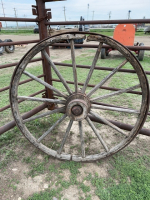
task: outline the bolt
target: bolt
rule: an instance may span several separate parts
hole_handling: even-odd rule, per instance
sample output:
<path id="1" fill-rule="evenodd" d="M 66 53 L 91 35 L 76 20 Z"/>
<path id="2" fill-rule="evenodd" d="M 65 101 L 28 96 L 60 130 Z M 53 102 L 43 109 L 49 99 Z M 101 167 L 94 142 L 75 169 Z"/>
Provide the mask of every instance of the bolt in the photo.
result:
<path id="1" fill-rule="evenodd" d="M 83 113 L 83 109 L 80 105 L 76 105 L 72 107 L 71 111 L 73 115 L 78 116 L 82 114 Z"/>

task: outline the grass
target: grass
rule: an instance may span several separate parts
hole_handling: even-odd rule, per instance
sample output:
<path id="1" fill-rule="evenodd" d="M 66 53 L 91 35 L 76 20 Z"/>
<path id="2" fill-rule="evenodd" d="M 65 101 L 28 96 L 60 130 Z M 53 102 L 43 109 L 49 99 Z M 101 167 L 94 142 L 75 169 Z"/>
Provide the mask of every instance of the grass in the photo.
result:
<path id="1" fill-rule="evenodd" d="M 100 198 L 102 200 L 108 199 L 109 200 L 116 200 L 125 199 L 123 200 L 129 199 L 133 200 L 138 199 L 144 199 L 148 200 L 150 197 L 150 164 L 148 164 L 148 166 L 143 165 L 143 157 L 137 158 L 132 160 L 128 160 L 130 159 L 124 155 L 115 155 L 111 161 L 112 167 L 113 168 L 109 170 L 109 178 L 107 178 L 103 179 L 98 177 L 98 175 L 92 176 L 88 176 L 87 179 L 91 181 L 94 187 L 95 185 L 96 189 L 96 193 Z"/>
<path id="2" fill-rule="evenodd" d="M 32 196 L 28 198 L 28 200 L 32 199 L 41 200 L 44 198 L 45 200 L 50 199 L 54 196 L 61 200 L 61 193 L 64 189 L 68 189 L 69 187 L 74 185 L 82 191 L 82 195 L 79 197 L 82 199 L 92 199 L 90 193 L 94 187 L 95 194 L 102 200 L 119 200 L 121 199 L 126 200 L 130 199 L 133 200 L 137 199 L 138 200 L 142 199 L 143 200 L 149 200 L 150 198 L 150 156 L 143 156 L 135 158 L 133 152 L 126 155 L 127 151 L 125 149 L 125 153 L 120 153 L 112 157 L 109 161 L 109 165 L 108 176 L 104 178 L 100 177 L 98 173 L 89 173 L 84 177 L 82 181 L 77 181 L 77 175 L 80 176 L 79 168 L 80 169 L 87 164 L 83 164 L 72 162 L 65 162 L 60 164 L 60 166 L 54 164 L 49 166 L 49 169 L 52 175 L 54 174 L 57 181 L 57 183 L 55 183 L 56 189 L 51 189 L 52 185 L 44 192 L 37 193 Z M 63 171 L 68 170 L 70 171 L 70 176 L 69 181 L 65 181 L 63 175 Z M 85 181 L 89 183 L 89 185 L 85 185 Z M 103 162 L 99 164 L 100 169 Z M 83 198 L 83 194 L 86 196 Z"/>
<path id="3" fill-rule="evenodd" d="M 90 29 L 90 32 L 93 32 L 108 36 L 113 36 L 114 30 L 115 29 Z M 135 32 L 135 36 L 146 36 L 146 34 L 144 33 L 145 32 L 140 30 Z"/>
<path id="4" fill-rule="evenodd" d="M 10 35 L 14 34 L 12 35 L 28 35 L 35 34 L 32 32 L 34 31 L 30 29 L 22 30 L 18 30 L 20 29 L 16 30 L 18 29 L 12 30 L 4 30 L 2 29 L 0 33 L 0 35 L 4 35 L 5 34 Z M 90 32 L 93 32 L 101 34 L 108 36 L 113 36 L 114 29 L 90 29 Z M 145 31 L 139 30 L 135 32 L 135 36 L 145 36 L 147 35 L 143 32 Z"/>
<path id="5" fill-rule="evenodd" d="M 29 29 L 23 30 L 16 29 L 14 30 L 1 30 L 0 35 L 5 35 L 3 34 L 12 35 L 29 35 L 33 34 L 33 30 Z"/>
<path id="6" fill-rule="evenodd" d="M 13 194 L 20 194 L 19 187 L 21 177 L 17 177 L 10 171 L 15 163 L 21 162 L 22 166 L 29 170 L 20 172 L 28 179 L 35 180 L 36 177 L 44 177 L 43 182 L 48 184 L 48 188 L 27 196 L 23 199 L 30 200 L 52 200 L 54 196 L 60 200 L 66 193 L 67 195 L 72 187 L 78 199 L 87 200 L 92 200 L 96 197 L 102 200 L 150 200 L 150 171 L 149 140 L 134 139 L 137 145 L 131 145 L 117 154 L 107 159 L 94 163 L 89 164 L 85 163 L 78 163 L 71 161 L 58 161 L 34 148 L 22 135 L 16 126 L 15 128 L 3 134 L 0 138 L 0 153 L 1 157 L 0 168 L 0 174 L 5 176 L 8 180 L 2 180 L 0 184 L 0 193 L 4 194 L 8 191 L 13 191 Z M 42 119 L 38 119 L 32 122 L 27 123 L 27 127 L 32 131 L 34 136 L 38 137 L 60 118 L 61 114 L 53 114 L 52 116 Z M 137 79 L 134 74 L 118 73 L 107 84 L 106 86 L 122 88 L 129 87 L 137 83 Z M 122 106 L 128 106 L 135 109 L 141 99 L 135 95 L 127 94 L 122 94 L 119 99 L 115 97 L 110 100 L 105 100 L 104 103 L 109 103 Z M 34 81 L 32 82 L 19 86 L 19 95 L 27 96 L 44 87 Z M 107 59 L 103 60 L 99 59 L 97 65 L 105 67 L 117 67 L 124 59 L 120 56 L 111 56 Z M 57 150 L 60 146 L 60 141 L 58 140 L 59 132 L 62 133 L 60 129 L 55 128 L 50 135 L 44 142 L 54 149 Z M 81 56 L 77 56 L 76 60 L 77 64 L 91 65 L 95 51 L 96 50 L 85 50 Z M 133 116 L 129 114 L 121 114 L 116 112 L 106 111 L 103 116 L 108 116 L 109 114 L 110 119 L 118 119 L 127 122 L 133 121 Z M 106 76 L 111 72 L 94 70 L 90 84 L 95 84 L 105 76 Z M 73 81 L 72 70 L 73 69 L 60 66 L 58 68 L 60 72 L 66 80 Z M 3 70 L 4 73 L 0 74 L 1 86 L 9 85 L 11 75 L 13 70 L 8 71 Z M 74 138 L 77 134 L 76 129 L 71 130 L 70 139 L 70 151 L 80 151 L 80 147 L 74 143 Z M 26 112 L 39 105 L 38 103 L 24 102 L 20 104 L 21 113 Z M 86 148 L 87 152 L 91 152 L 91 145 L 95 138 L 91 135 L 91 131 L 85 131 L 85 141 L 88 145 Z M 3 126 L 6 121 L 10 121 L 10 109 L 0 113 L 0 124 Z M 84 82 L 89 70 L 84 69 L 77 69 L 77 71 L 79 82 Z M 146 51 L 144 59 L 141 63 L 144 69 L 148 71 L 149 69 L 150 54 Z M 29 72 L 37 75 L 42 73 L 42 68 L 40 64 L 35 67 L 26 68 Z M 7 105 L 8 101 L 8 96 L 4 91 L 0 105 L 1 107 Z M 54 83 L 55 87 L 62 91 L 66 91 L 62 84 Z M 97 128 L 102 131 L 105 126 L 101 124 L 97 124 Z M 98 94 L 107 94 L 108 91 L 103 90 L 98 92 Z M 131 70 L 131 65 L 127 64 L 123 67 Z M 103 135 L 107 134 L 107 138 L 109 139 L 109 128 Z M 64 63 L 71 63 L 71 60 L 65 60 Z M 53 78 L 57 78 L 53 71 Z M 104 176 L 103 171 L 104 169 L 107 175 Z M 23 75 L 22 80 L 27 79 Z M 70 200 L 67 196 L 64 200 Z M 73 89 L 73 85 L 69 87 Z M 129 101 L 125 101 L 127 97 Z M 149 123 L 149 116 L 147 120 Z"/>

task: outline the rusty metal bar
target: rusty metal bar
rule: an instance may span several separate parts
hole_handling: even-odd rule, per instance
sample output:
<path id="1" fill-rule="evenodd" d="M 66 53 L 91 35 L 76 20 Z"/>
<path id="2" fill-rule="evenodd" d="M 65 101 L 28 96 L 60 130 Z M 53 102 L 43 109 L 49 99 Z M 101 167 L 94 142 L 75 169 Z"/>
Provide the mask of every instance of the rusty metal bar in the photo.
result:
<path id="1" fill-rule="evenodd" d="M 4 46 L 17 45 L 22 45 L 20 44 L 24 45 L 22 44 L 36 43 L 40 41 L 41 40 L 27 40 L 29 41 L 24 41 L 10 42 L 4 42 L 0 43 L 0 46 Z"/>
<path id="2" fill-rule="evenodd" d="M 45 6 L 45 2 L 44 2 L 40 0 L 36 0 L 37 8 L 38 18 L 42 20 L 39 21 L 39 30 L 40 40 L 42 40 L 48 37 L 48 35 L 47 26 L 45 24 L 46 20 L 45 15 L 46 17 L 46 11 L 47 13 Z M 44 79 L 48 84 L 52 85 L 52 76 L 51 67 L 48 62 L 44 55 L 42 53 L 42 59 L 43 71 L 45 75 Z M 52 99 L 53 97 L 53 91 L 47 88 L 46 89 L 46 97 Z M 50 56 L 49 47 L 46 47 L 45 49 L 47 54 Z M 56 106 L 53 104 L 49 104 L 48 108 L 51 109 L 52 109 Z"/>
<path id="3" fill-rule="evenodd" d="M 121 20 L 100 20 L 84 21 L 65 21 L 51 22 L 47 22 L 44 24 L 49 25 L 72 25 L 87 24 L 132 24 L 137 23 L 135 24 L 140 23 L 150 23 L 150 19 L 129 19 L 131 20 L 127 19 L 123 19 Z"/>
<path id="4" fill-rule="evenodd" d="M 30 95 L 29 97 L 33 97 L 43 92 L 45 92 L 45 89 L 42 90 L 37 92 Z M 10 108 L 10 104 L 4 107 L 0 108 L 0 112 L 1 112 L 9 108 Z M 19 100 L 18 103 L 20 103 L 26 100 Z"/>
<path id="5" fill-rule="evenodd" d="M 41 40 L 28 40 L 30 41 L 25 41 L 11 42 L 7 42 L 3 43 L 5 42 L 0 43 L 0 46 L 4 46 L 15 45 L 25 44 L 32 43 L 36 43 L 40 41 Z M 150 46 L 126 46 L 128 49 L 133 50 L 150 50 Z M 98 46 L 99 45 L 91 44 L 74 44 L 76 48 L 77 47 L 90 48 L 97 48 Z M 66 43 L 57 43 L 56 45 L 56 43 L 50 46 L 59 47 L 70 47 L 70 44 Z M 109 50 L 110 46 L 106 45 L 103 45 L 104 48 L 108 48 Z"/>
<path id="6" fill-rule="evenodd" d="M 106 67 L 101 67 L 95 66 L 94 70 L 95 69 L 98 70 L 111 71 L 115 69 L 116 68 Z M 132 73 L 136 73 L 135 70 L 125 69 L 119 69 L 118 72 Z M 67 63 L 64 63 L 54 62 L 55 65 L 62 66 L 72 67 L 72 65 Z M 77 69 L 78 68 L 90 69 L 92 67 L 88 65 L 76 65 Z M 143 71 L 148 75 L 150 75 L 150 71 Z"/>
<path id="7" fill-rule="evenodd" d="M 111 120 L 107 120 L 110 122 L 120 128 L 124 130 L 131 131 L 134 127 L 134 126 L 127 124 Z M 146 136 L 150 136 L 150 129 L 148 129 L 142 128 L 139 132 L 139 134 L 146 135 Z M 103 124 L 104 124 L 101 120 L 97 119 L 97 118 L 90 115 L 91 116 L 89 116 L 92 121 L 97 122 Z"/>
<path id="8" fill-rule="evenodd" d="M 150 46 L 126 46 L 128 49 L 133 50 L 150 50 Z M 96 44 L 75 44 L 75 47 L 91 48 L 98 48 L 98 45 Z M 70 44 L 68 43 L 57 43 L 56 45 L 56 43 L 50 46 L 59 47 L 70 47 Z M 109 48 L 107 49 L 111 48 L 111 47 L 107 45 L 103 45 L 104 48 Z"/>
<path id="9" fill-rule="evenodd" d="M 38 19 L 36 18 L 21 18 L 7 17 L 0 17 L 0 21 L 12 21 L 17 22 L 15 21 L 26 22 L 38 22 Z"/>
<path id="10" fill-rule="evenodd" d="M 20 85 L 34 80 L 32 79 L 28 79 L 24 81 L 22 81 L 18 84 Z M 2 92 L 9 89 L 11 87 L 9 86 L 3 88 L 2 89 L 1 87 L 0 92 Z M 43 74 L 36 77 L 40 78 L 46 76 Z"/>
<path id="11" fill-rule="evenodd" d="M 45 104 L 43 104 L 39 106 L 28 112 L 23 115 L 22 116 L 23 119 L 26 119 L 32 116 L 46 108 L 48 106 Z M 16 126 L 16 125 L 15 121 L 12 121 L 8 123 L 1 127 L 0 128 L 0 135 L 1 135 L 5 132 Z"/>
<path id="12" fill-rule="evenodd" d="M 0 65 L 0 69 L 7 68 L 11 67 L 16 66 L 20 63 L 19 62 L 15 62 L 15 63 L 6 64 L 4 65 Z M 34 59 L 30 61 L 30 63 L 40 61 L 43 59 L 41 58 L 36 58 L 38 59 Z"/>
<path id="13" fill-rule="evenodd" d="M 102 86 L 99 88 L 112 91 L 116 91 L 121 90 L 119 88 L 115 88 Z M 137 91 L 130 91 L 125 93 L 128 93 L 140 95 L 142 95 L 142 93 Z M 52 79 L 52 81 L 58 82 L 62 82 L 60 80 L 56 79 Z M 88 84 L 88 87 L 94 87 L 96 86 L 92 84 Z M 70 81 L 65 81 L 70 84 L 74 84 L 74 82 Z M 85 84 L 81 83 L 79 83 L 77 84 L 82 86 Z"/>
<path id="14" fill-rule="evenodd" d="M 25 41 L 9 42 L 4 42 L 0 43 L 0 46 L 5 46 L 14 45 L 18 45 L 32 43 L 36 43 L 40 41 L 41 40 L 28 40 L 30 41 Z M 126 46 L 128 49 L 133 50 L 150 50 L 150 46 Z M 75 44 L 74 43 L 75 47 L 91 48 L 96 48 L 99 46 L 95 44 Z M 50 46 L 63 47 L 70 47 L 70 44 L 66 43 L 56 43 Z M 108 48 L 109 50 L 110 46 L 106 45 L 103 45 L 104 48 Z"/>

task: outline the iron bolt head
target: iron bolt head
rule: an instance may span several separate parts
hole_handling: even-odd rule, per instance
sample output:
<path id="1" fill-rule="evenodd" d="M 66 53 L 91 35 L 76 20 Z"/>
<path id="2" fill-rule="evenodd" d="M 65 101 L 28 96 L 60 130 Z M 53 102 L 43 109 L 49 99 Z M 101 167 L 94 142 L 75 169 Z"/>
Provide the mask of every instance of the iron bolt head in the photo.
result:
<path id="1" fill-rule="evenodd" d="M 83 109 L 80 105 L 76 105 L 72 107 L 71 111 L 73 115 L 78 116 L 82 114 L 83 113 Z"/>

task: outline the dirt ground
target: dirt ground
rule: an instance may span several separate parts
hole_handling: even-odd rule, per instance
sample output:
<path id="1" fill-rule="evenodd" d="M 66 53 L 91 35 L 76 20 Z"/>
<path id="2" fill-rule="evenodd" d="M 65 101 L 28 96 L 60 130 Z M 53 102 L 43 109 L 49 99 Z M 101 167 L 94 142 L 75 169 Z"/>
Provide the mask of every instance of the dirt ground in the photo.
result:
<path id="1" fill-rule="evenodd" d="M 7 62 L 5 63 L 11 62 L 15 62 L 19 61 L 28 50 L 36 44 L 26 44 L 28 45 L 19 46 L 15 46 L 16 48 L 14 53 L 7 55 L 7 53 L 4 53 L 3 56 L 0 57 L 0 63 Z M 2 40 L 8 39 L 12 39 L 14 42 L 19 41 L 36 40 L 40 39 L 38 34 L 34 34 L 34 35 L 25 36 L 15 35 L 1 35 L 0 38 Z M 57 49 L 53 50 L 55 49 L 51 50 L 50 51 L 50 55 L 55 58 L 54 59 L 55 62 L 58 61 L 66 60 L 70 58 L 70 54 L 66 55 L 65 50 L 66 49 Z M 142 37 L 140 36 L 136 36 L 134 42 L 135 43 L 139 42 L 140 43 L 144 43 L 145 47 L 146 45 L 149 46 L 150 44 L 150 36 L 146 36 Z M 85 49 L 79 49 L 76 51 L 76 55 L 80 55 L 80 53 L 84 52 Z M 87 43 L 86 41 L 83 43 Z M 92 42 L 95 43 L 97 42 Z"/>
<path id="2" fill-rule="evenodd" d="M 25 199 L 34 193 L 37 192 L 43 191 L 47 189 L 50 182 L 45 179 L 47 175 L 45 174 L 40 175 L 33 177 L 35 178 L 25 176 L 29 170 L 29 165 L 25 164 L 19 160 L 16 162 L 11 162 L 7 169 L 7 173 L 0 174 L 0 187 L 8 183 L 8 180 L 15 180 L 15 179 L 19 180 L 19 183 L 13 183 L 18 185 L 16 191 L 11 187 L 6 191 L 2 194 L 0 192 L 0 200 L 18 200 Z M 108 163 L 107 159 L 104 163 L 99 166 L 95 163 L 89 163 L 84 165 L 80 170 L 80 174 L 78 177 L 79 182 L 84 179 L 87 173 L 95 174 L 96 173 L 101 177 L 108 177 Z M 15 46 L 15 52 L 11 54 L 4 53 L 4 54 L 0 56 L 0 64 L 10 63 L 14 62 L 18 62 L 23 56 L 34 44 L 26 44 L 28 45 Z M 50 49 L 50 54 L 55 62 L 58 62 L 70 59 L 70 54 L 66 54 L 65 49 Z M 0 38 L 2 40 L 7 39 L 11 39 L 14 41 L 18 41 L 35 40 L 39 37 L 36 33 L 35 35 L 24 36 L 14 35 L 1 35 Z M 78 195 L 78 190 L 75 185 L 70 187 L 70 188 L 65 190 L 62 199 L 75 200 L 79 200 Z M 135 139 L 129 146 L 134 146 L 135 150 L 139 148 L 139 143 L 143 144 L 146 140 L 147 143 L 150 142 L 150 138 L 142 135 L 138 137 L 141 141 Z M 139 36 L 135 37 L 135 42 L 141 42 L 145 45 L 150 45 L 150 36 L 146 36 L 142 37 Z M 35 148 L 32 145 L 28 145 L 29 149 L 25 152 L 30 155 L 35 152 Z M 44 155 L 37 151 L 36 151 L 38 160 L 41 161 L 44 159 Z M 84 53 L 85 49 L 76 49 L 76 55 L 81 55 L 79 54 Z M 94 194 L 94 190 L 91 191 L 92 196 L 92 200 L 98 200 L 99 198 Z M 70 171 L 64 170 L 64 176 L 67 181 Z M 61 161 L 58 161 L 52 158 L 50 163 L 61 163 Z M 22 150 L 16 148 L 15 152 L 22 154 Z M 88 185 L 88 182 L 84 181 L 85 185 Z"/>

